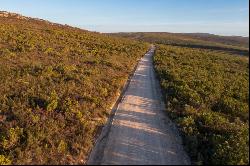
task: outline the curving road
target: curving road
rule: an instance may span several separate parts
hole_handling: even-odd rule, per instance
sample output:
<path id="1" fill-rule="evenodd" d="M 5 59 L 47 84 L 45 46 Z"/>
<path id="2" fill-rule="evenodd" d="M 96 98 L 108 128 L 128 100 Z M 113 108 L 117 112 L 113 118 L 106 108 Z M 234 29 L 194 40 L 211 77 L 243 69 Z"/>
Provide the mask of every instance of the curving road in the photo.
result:
<path id="1" fill-rule="evenodd" d="M 163 165 L 177 165 L 190 164 L 190 161 L 183 149 L 181 139 L 175 126 L 169 119 L 164 112 L 165 107 L 161 98 L 161 94 L 159 84 L 155 76 L 152 61 L 154 50 L 153 46 L 150 51 L 142 58 L 121 101 L 117 107 L 109 132 L 102 144 L 95 147 L 95 154 L 91 155 L 98 155 L 98 157 L 90 157 L 92 161 L 89 161 L 88 164 L 117 165 L 145 165 L 150 164 Z"/>

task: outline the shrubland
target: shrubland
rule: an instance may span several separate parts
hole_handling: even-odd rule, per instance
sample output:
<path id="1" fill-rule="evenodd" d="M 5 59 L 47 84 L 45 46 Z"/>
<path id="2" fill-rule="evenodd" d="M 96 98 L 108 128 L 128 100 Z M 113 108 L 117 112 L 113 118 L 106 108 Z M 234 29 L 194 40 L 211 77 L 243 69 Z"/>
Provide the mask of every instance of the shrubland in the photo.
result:
<path id="1" fill-rule="evenodd" d="M 150 46 L 146 42 L 157 44 L 156 54 L 154 58 L 154 66 L 161 83 L 169 116 L 176 122 L 182 134 L 185 147 L 194 164 L 249 164 L 249 158 L 249 67 L 248 56 L 238 56 L 242 55 L 249 55 L 248 39 L 239 37 L 223 37 L 205 34 L 138 33 L 105 34 L 95 33 L 64 25 L 55 24 L 42 20 L 13 16 L 0 17 L 0 164 L 81 164 L 85 162 L 99 129 L 105 122 L 109 114 L 110 107 L 137 62 Z"/>
<path id="2" fill-rule="evenodd" d="M 22 19 L 14 17 L 0 17 L 0 135 L 0 164 L 83 164 L 89 152 L 93 145 L 98 128 L 104 124 L 109 112 L 111 106 L 123 85 L 139 59 L 147 50 L 149 45 L 144 43 L 116 37 L 111 37 L 101 34 L 35 19 L 30 18 Z"/>
<path id="3" fill-rule="evenodd" d="M 222 36 L 210 34 L 202 33 L 178 33 L 158 32 L 139 32 L 135 33 L 114 33 L 108 34 L 112 36 L 117 36 L 151 43 L 168 45 L 184 47 L 191 48 L 199 48 L 211 50 L 217 50 L 227 52 L 230 54 L 235 54 L 249 56 L 249 37 L 231 36 Z"/>
<path id="4" fill-rule="evenodd" d="M 249 72 L 249 64 L 248 57 L 242 56 L 232 55 L 227 52 L 221 51 L 193 48 L 188 48 L 165 45 L 157 45 L 156 55 L 154 57 L 154 63 L 155 69 L 160 80 L 162 89 L 165 97 L 167 112 L 172 119 L 176 122 L 182 134 L 185 147 L 191 158 L 194 164 L 221 164 L 225 165 L 244 164 L 249 164 Z"/>

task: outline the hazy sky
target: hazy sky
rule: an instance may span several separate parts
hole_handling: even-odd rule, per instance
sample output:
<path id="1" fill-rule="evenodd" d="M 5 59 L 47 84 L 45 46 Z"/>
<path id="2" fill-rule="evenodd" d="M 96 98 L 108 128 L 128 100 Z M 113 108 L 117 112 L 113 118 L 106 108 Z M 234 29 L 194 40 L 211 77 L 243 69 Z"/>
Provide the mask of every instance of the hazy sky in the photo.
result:
<path id="1" fill-rule="evenodd" d="M 249 4 L 248 0 L 0 0 L 0 10 L 4 10 L 12 12 L 16 12 L 28 16 L 42 18 L 54 22 L 75 26 L 94 31 L 105 32 L 136 32 L 140 31 L 147 32 L 199 32 L 204 32 L 225 35 L 234 35 L 249 36 Z"/>

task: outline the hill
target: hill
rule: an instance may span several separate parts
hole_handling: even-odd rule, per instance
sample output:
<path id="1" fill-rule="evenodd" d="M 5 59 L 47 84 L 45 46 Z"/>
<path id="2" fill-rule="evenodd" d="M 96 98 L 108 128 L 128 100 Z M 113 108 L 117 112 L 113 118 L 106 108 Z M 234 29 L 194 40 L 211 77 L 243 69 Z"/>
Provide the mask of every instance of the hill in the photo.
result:
<path id="1" fill-rule="evenodd" d="M 12 13 L 4 12 L 0 12 L 0 108 L 0 164 L 83 164 L 89 152 L 93 145 L 94 138 L 98 130 L 105 122 L 110 110 L 111 105 L 136 64 L 138 59 L 148 50 L 149 45 L 144 43 L 115 37 L 110 37 L 99 33 L 95 33 L 64 25 L 52 23 L 44 20 L 27 17 Z"/>
<path id="2" fill-rule="evenodd" d="M 182 134 L 184 144 L 193 164 L 220 165 L 249 164 L 249 103 L 249 63 L 248 38 L 240 37 L 226 37 L 207 34 L 184 34 L 162 33 L 118 33 L 116 34 L 107 34 L 113 36 L 118 36 L 156 44 L 156 52 L 154 58 L 154 66 L 161 83 L 162 90 L 165 96 L 166 110 L 168 114 L 178 126 Z M 238 55 L 248 55 L 246 56 L 236 56 Z"/>
<path id="3" fill-rule="evenodd" d="M 18 14 L 6 12 L 0 12 L 0 128 L 0 164 L 84 164 L 95 139 L 97 132 L 104 124 L 110 112 L 110 108 L 123 85 L 133 70 L 137 62 L 149 48 L 149 43 L 156 43 L 156 54 L 154 58 L 154 66 L 160 80 L 162 89 L 166 98 L 167 112 L 177 124 L 182 134 L 185 145 L 194 164 L 249 164 L 249 158 L 249 67 L 248 56 L 230 56 L 233 55 L 249 55 L 248 38 L 238 37 L 225 37 L 208 34 L 139 33 L 102 34 L 55 23 L 40 19 L 27 17 Z"/>
<path id="4" fill-rule="evenodd" d="M 187 34 L 182 34 L 180 35 L 190 36 L 195 39 L 198 39 L 210 42 L 214 42 L 223 44 L 227 45 L 236 46 L 247 48 L 249 49 L 249 37 L 233 36 L 221 36 L 212 34 L 204 33 L 185 33 Z"/>
<path id="5" fill-rule="evenodd" d="M 108 35 L 114 36 L 118 36 L 152 43 L 163 44 L 186 47 L 195 48 L 202 48 L 216 50 L 226 51 L 230 53 L 242 55 L 249 55 L 249 38 L 247 37 L 229 36 L 221 36 L 203 33 L 177 33 L 157 32 L 140 32 L 136 33 L 112 33 Z"/>

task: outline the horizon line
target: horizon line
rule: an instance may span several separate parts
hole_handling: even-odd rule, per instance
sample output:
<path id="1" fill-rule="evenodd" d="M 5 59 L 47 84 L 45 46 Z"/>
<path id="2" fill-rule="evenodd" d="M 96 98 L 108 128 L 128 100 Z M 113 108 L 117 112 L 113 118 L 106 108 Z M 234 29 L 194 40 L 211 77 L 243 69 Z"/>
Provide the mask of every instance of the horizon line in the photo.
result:
<path id="1" fill-rule="evenodd" d="M 165 33 L 182 34 L 206 34 L 228 37 L 238 37 L 249 38 L 249 32 L 248 35 L 242 35 L 224 34 L 208 32 L 189 32 L 165 31 L 119 31 L 113 30 L 115 31 L 110 30 L 106 31 L 99 31 L 86 27 L 89 26 L 106 26 L 104 25 L 78 25 L 67 23 L 65 23 L 59 22 L 44 18 L 30 16 L 24 15 L 21 13 L 4 10 L 0 10 L 0 12 L 6 12 L 14 14 L 17 14 L 26 17 L 28 17 L 32 19 L 38 19 L 50 22 L 51 23 L 63 25 L 65 25 L 77 28 L 84 30 L 90 31 L 91 32 L 95 32 L 103 34 L 112 33 Z M 126 25 L 129 26 L 135 26 L 133 25 Z M 150 26 L 154 26 L 156 25 L 152 25 Z M 120 24 L 115 24 L 118 25 Z"/>

